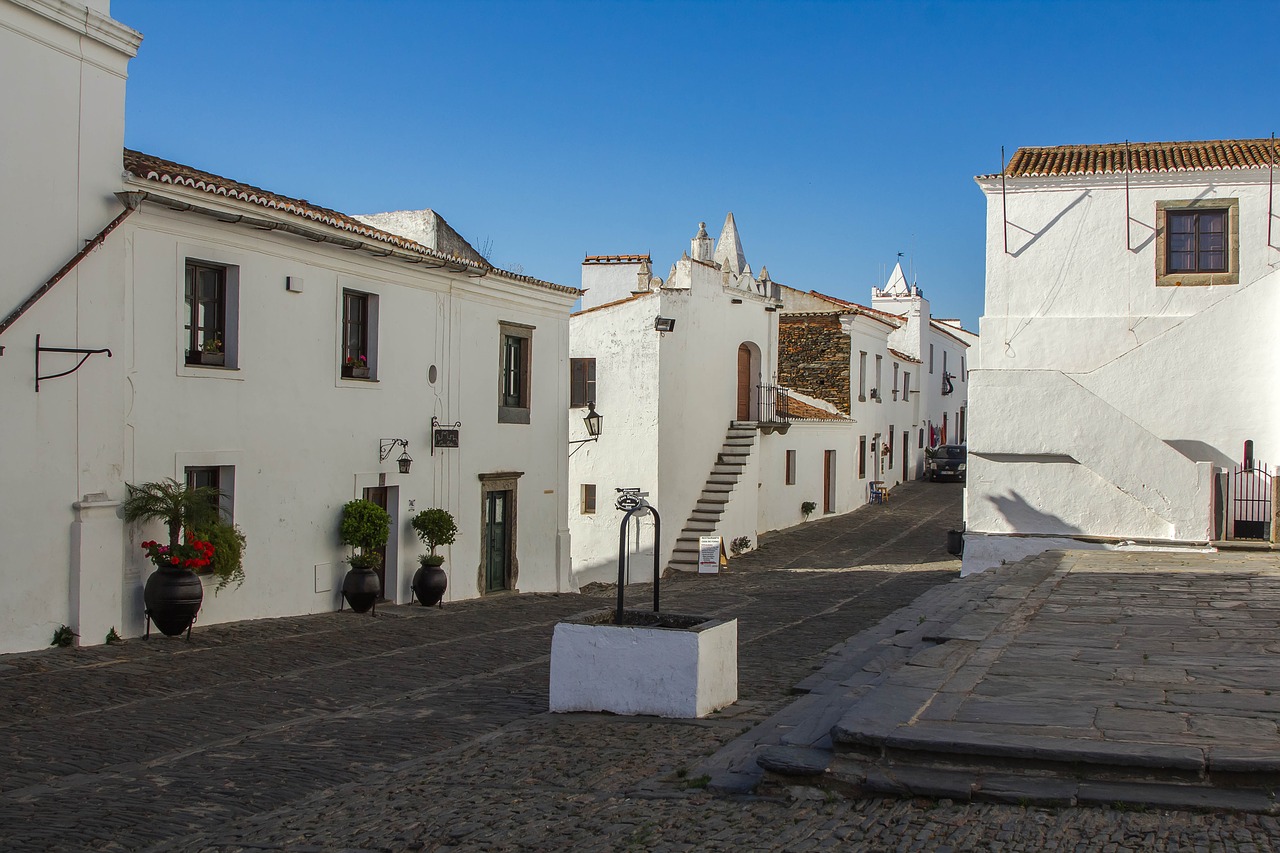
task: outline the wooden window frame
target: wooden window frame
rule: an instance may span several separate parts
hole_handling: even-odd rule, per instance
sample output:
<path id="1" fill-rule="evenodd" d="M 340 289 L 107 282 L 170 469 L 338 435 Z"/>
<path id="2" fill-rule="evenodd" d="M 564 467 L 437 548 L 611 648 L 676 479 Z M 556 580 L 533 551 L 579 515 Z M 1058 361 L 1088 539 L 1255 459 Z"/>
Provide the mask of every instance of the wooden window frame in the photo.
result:
<path id="1" fill-rule="evenodd" d="M 597 508 L 597 491 L 596 484 L 581 484 L 580 509 L 582 515 L 591 515 L 596 514 Z"/>
<path id="2" fill-rule="evenodd" d="M 340 365 L 341 377 L 349 379 L 375 379 L 374 362 L 371 343 L 374 296 L 366 292 L 343 287 L 342 295 L 341 346 Z M 357 306 L 362 316 L 356 318 L 352 309 Z"/>
<path id="3" fill-rule="evenodd" d="M 784 481 L 786 485 L 796 485 L 796 449 L 787 449 L 785 452 L 785 477 Z"/>
<path id="4" fill-rule="evenodd" d="M 596 401 L 596 358 L 570 358 L 570 408 L 577 408 L 587 407 Z"/>
<path id="5" fill-rule="evenodd" d="M 1156 202 L 1155 276 L 1157 286 L 1204 286 L 1240 284 L 1239 198 L 1208 198 L 1184 200 L 1164 200 Z M 1225 269 L 1206 271 L 1181 271 L 1172 269 L 1170 261 L 1170 215 L 1192 215 L 1204 212 L 1222 213 L 1225 217 L 1224 247 Z"/>
<path id="6" fill-rule="evenodd" d="M 867 441 L 867 436 L 863 435 L 859 439 L 858 474 L 859 480 L 866 480 Z"/>
<path id="7" fill-rule="evenodd" d="M 499 324 L 498 401 L 498 423 L 525 424 L 530 423 L 533 326 L 501 320 Z"/>
<path id="8" fill-rule="evenodd" d="M 185 365 L 226 367 L 226 350 L 229 342 L 228 327 L 228 289 L 229 269 L 227 265 L 187 258 L 185 262 L 184 279 L 184 315 Z M 214 273 L 216 293 L 212 300 L 201 299 L 199 292 L 201 282 L 199 278 L 202 273 Z M 221 342 L 217 353 L 204 353 L 205 345 L 214 340 Z M 212 303 L 212 311 L 199 311 L 196 306 Z M 204 315 L 205 323 L 198 323 L 197 318 Z"/>

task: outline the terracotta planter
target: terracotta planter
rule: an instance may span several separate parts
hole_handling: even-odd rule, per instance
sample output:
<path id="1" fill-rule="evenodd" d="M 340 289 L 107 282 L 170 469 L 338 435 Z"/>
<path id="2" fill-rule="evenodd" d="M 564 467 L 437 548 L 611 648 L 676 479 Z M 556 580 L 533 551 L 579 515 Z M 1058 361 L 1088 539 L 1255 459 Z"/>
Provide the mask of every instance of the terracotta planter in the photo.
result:
<path id="1" fill-rule="evenodd" d="M 381 592 L 381 584 L 375 571 L 371 568 L 353 568 L 349 570 L 344 579 L 342 587 L 342 593 L 347 603 L 355 613 L 363 613 L 370 610 L 376 602 Z"/>
<path id="2" fill-rule="evenodd" d="M 414 574 L 411 585 L 417 599 L 424 606 L 431 606 L 440 604 L 448 585 L 447 575 L 439 563 L 422 565 Z"/>
<path id="3" fill-rule="evenodd" d="M 148 579 L 144 588 L 145 614 L 165 636 L 176 636 L 189 631 L 201 606 L 203 598 L 203 584 L 195 572 L 185 568 L 166 567 L 157 569 Z"/>

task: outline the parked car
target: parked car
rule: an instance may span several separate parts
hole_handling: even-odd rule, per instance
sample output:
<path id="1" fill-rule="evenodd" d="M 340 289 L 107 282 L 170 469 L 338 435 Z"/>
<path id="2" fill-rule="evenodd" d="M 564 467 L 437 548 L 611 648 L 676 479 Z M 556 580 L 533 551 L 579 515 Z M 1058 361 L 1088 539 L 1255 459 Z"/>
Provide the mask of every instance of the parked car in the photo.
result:
<path id="1" fill-rule="evenodd" d="M 929 460 L 928 469 L 930 480 L 936 481 L 942 478 L 956 478 L 963 483 L 966 475 L 966 448 L 962 445 L 941 445 L 934 449 L 933 453 Z"/>

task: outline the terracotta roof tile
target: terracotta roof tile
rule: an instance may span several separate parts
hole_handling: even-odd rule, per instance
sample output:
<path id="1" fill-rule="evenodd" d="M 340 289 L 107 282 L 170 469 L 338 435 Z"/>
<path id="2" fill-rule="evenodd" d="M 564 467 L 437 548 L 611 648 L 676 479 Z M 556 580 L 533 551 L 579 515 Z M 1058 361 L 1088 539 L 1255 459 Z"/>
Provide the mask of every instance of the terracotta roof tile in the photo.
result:
<path id="1" fill-rule="evenodd" d="M 589 255 L 584 258 L 583 264 L 626 264 L 639 263 L 645 261 L 651 261 L 650 255 L 646 254 L 629 254 L 627 255 L 599 255 L 593 256 Z"/>
<path id="2" fill-rule="evenodd" d="M 635 293 L 623 298 L 591 307 L 591 308 L 581 310 L 570 315 L 572 317 L 576 317 L 581 315 L 598 311 L 634 301 L 644 297 L 656 294 L 659 291 L 644 291 L 646 292 Z"/>
<path id="3" fill-rule="evenodd" d="M 578 289 L 499 269 L 487 264 L 482 266 L 365 224 L 343 213 L 316 205 L 302 199 L 296 199 L 126 148 L 123 153 L 123 164 L 127 172 L 144 180 L 183 186 L 207 193 L 234 199 L 285 213 L 352 233 L 376 241 L 389 244 L 407 252 L 448 261 L 509 279 L 568 293 L 577 293 Z"/>
<path id="4" fill-rule="evenodd" d="M 918 359 L 889 347 L 888 352 L 892 355 L 900 360 L 912 363 L 920 364 L 923 363 L 921 359 Z"/>
<path id="5" fill-rule="evenodd" d="M 1274 163 L 1279 163 L 1271 139 L 1239 140 L 1103 144 L 1019 148 L 1006 166 L 1004 175 L 1016 177 L 1080 175 L 1122 173 L 1126 171 L 1126 147 L 1129 172 L 1142 173 L 1265 168 Z M 1000 177 L 996 174 L 983 177 Z"/>

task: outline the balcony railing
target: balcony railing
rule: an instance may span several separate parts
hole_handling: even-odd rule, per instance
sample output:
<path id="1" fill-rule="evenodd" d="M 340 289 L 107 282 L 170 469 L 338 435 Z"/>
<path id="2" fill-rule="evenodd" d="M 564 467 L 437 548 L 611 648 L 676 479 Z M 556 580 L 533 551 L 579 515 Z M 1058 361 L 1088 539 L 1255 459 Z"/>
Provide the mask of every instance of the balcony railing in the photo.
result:
<path id="1" fill-rule="evenodd" d="M 759 385 L 758 389 L 759 411 L 758 421 L 763 424 L 789 424 L 791 420 L 791 399 L 787 388 L 774 385 Z"/>

